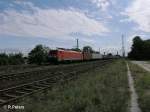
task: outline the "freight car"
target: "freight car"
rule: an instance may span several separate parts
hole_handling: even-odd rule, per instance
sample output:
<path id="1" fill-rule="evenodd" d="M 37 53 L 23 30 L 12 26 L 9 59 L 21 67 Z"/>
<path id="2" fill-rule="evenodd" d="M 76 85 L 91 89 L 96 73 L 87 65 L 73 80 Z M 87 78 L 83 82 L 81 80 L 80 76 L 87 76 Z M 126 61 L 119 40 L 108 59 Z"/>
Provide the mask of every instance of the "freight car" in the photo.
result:
<path id="1" fill-rule="evenodd" d="M 102 54 L 101 54 L 98 52 L 90 54 L 92 55 L 92 60 L 96 60 L 101 59 L 103 58 Z"/>

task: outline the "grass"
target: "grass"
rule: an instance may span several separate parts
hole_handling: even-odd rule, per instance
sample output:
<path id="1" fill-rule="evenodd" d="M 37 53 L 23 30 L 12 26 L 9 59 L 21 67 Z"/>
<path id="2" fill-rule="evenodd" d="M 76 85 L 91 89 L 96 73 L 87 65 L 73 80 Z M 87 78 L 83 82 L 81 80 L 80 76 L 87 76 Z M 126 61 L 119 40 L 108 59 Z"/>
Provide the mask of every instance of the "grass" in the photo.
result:
<path id="1" fill-rule="evenodd" d="M 137 65 L 130 63 L 129 64 L 131 71 L 132 74 L 135 81 L 135 87 L 139 97 L 139 104 L 142 110 L 142 112 L 150 112 L 150 72 L 148 72 L 142 68 Z"/>
<path id="2" fill-rule="evenodd" d="M 71 81 L 68 83 L 64 85 L 56 85 L 53 89 L 43 93 L 38 93 L 25 99 L 17 105 L 24 105 L 25 107 L 24 112 L 127 112 L 128 108 L 129 94 L 128 87 L 127 72 L 126 65 L 124 61 L 116 61 L 111 64 L 106 66 L 103 68 L 94 70 L 90 72 L 82 74 L 77 80 Z"/>

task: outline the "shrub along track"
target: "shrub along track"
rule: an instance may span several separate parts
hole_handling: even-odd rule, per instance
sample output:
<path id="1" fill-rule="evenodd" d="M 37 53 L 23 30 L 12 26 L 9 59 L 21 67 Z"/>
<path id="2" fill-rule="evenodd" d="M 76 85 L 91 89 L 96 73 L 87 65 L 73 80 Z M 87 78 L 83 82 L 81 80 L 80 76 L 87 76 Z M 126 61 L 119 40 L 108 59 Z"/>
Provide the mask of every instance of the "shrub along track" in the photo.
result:
<path id="1" fill-rule="evenodd" d="M 64 82 L 77 78 L 77 76 L 81 73 L 86 72 L 109 63 L 113 61 L 111 60 L 103 60 L 99 61 L 96 61 L 88 62 L 77 64 L 69 65 L 58 67 L 51 68 L 49 69 L 43 69 L 35 71 L 25 72 L 26 73 L 6 75 L 5 76 L 0 78 L 1 85 L 0 96 L 0 106 L 2 106 L 10 103 L 16 101 L 16 100 L 26 96 L 27 95 L 31 94 L 37 91 L 45 89 L 49 87 L 52 87 L 53 85 L 54 84 L 62 82 L 64 83 Z"/>

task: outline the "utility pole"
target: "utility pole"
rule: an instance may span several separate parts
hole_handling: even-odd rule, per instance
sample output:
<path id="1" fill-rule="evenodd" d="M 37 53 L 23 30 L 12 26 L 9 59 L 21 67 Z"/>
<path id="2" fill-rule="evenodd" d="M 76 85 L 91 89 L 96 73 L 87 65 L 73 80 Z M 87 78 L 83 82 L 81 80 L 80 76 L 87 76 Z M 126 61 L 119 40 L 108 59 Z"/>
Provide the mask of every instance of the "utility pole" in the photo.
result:
<path id="1" fill-rule="evenodd" d="M 124 40 L 124 35 L 122 35 L 122 55 L 123 59 L 125 57 L 125 53 Z"/>
<path id="2" fill-rule="evenodd" d="M 117 55 L 119 55 L 118 51 L 117 50 Z"/>
<path id="3" fill-rule="evenodd" d="M 104 54 L 105 56 L 105 51 Z"/>
<path id="4" fill-rule="evenodd" d="M 79 40 L 77 39 L 76 38 L 77 46 L 76 46 L 78 50 L 79 48 Z"/>

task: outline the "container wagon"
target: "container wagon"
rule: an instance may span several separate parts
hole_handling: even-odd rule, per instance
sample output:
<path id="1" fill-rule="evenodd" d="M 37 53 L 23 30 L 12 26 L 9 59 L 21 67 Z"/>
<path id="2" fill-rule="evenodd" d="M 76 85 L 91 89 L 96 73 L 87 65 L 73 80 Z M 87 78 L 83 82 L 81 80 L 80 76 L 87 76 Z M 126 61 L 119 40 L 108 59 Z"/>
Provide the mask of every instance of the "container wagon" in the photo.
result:
<path id="1" fill-rule="evenodd" d="M 92 60 L 96 60 L 101 59 L 103 58 L 102 54 L 98 53 L 92 53 Z"/>

